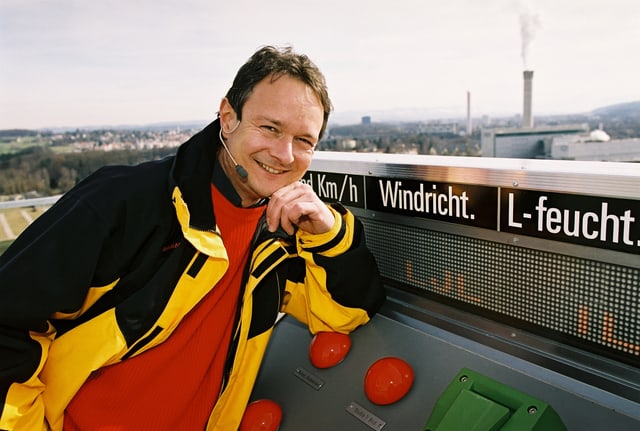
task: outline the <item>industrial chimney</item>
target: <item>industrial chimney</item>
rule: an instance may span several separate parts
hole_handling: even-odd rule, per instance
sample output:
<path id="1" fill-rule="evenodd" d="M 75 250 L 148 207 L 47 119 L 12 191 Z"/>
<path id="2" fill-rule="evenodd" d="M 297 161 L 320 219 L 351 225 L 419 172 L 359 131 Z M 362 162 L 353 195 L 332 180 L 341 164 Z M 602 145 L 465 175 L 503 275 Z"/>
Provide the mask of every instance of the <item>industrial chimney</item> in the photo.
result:
<path id="1" fill-rule="evenodd" d="M 522 123 L 522 127 L 533 128 L 534 124 L 533 122 L 532 107 L 532 87 L 533 71 L 529 70 L 525 70 L 523 73 L 524 79 L 524 101 Z"/>
<path id="2" fill-rule="evenodd" d="M 469 136 L 473 135 L 472 134 L 472 129 L 471 108 L 471 95 L 469 91 L 467 91 L 467 122 L 466 131 Z"/>

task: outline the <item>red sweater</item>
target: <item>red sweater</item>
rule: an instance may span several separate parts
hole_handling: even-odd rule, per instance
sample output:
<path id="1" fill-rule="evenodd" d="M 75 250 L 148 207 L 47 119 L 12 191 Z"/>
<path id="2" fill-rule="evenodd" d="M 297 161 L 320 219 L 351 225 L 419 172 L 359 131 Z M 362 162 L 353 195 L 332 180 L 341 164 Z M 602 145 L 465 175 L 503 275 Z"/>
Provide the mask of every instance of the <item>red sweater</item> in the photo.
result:
<path id="1" fill-rule="evenodd" d="M 217 285 L 183 320 L 168 340 L 153 349 L 114 365 L 95 371 L 75 396 L 65 411 L 64 431 L 87 430 L 117 431 L 150 429 L 157 430 L 187 430 L 204 429 L 221 388 L 223 371 L 233 327 L 234 317 L 251 240 L 264 207 L 244 209 L 233 205 L 212 185 L 215 215 L 229 259 L 229 269 Z"/>

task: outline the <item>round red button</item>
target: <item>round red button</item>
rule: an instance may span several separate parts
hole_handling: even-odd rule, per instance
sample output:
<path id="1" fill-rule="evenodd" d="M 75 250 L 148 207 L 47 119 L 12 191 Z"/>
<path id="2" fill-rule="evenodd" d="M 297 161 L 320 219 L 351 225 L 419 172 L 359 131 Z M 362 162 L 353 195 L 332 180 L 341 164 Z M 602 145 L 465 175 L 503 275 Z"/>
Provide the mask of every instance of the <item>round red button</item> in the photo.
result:
<path id="1" fill-rule="evenodd" d="M 384 405 L 395 403 L 406 395 L 412 386 L 414 379 L 414 373 L 412 368 L 408 363 L 401 359 L 396 357 L 386 357 L 378 360 L 371 365 L 367 371 L 364 381 L 364 387 L 366 396 L 373 404 Z"/>
<path id="2" fill-rule="evenodd" d="M 317 368 L 327 368 L 332 367 L 342 362 L 350 350 L 351 342 L 349 335 L 335 332 L 318 332 L 311 341 L 309 352 L 309 357 L 312 364 Z"/>
<path id="3" fill-rule="evenodd" d="M 239 431 L 275 431 L 279 429 L 283 414 L 280 405 L 274 401 L 267 399 L 261 399 L 253 402 L 248 405 L 244 413 L 239 429 Z"/>

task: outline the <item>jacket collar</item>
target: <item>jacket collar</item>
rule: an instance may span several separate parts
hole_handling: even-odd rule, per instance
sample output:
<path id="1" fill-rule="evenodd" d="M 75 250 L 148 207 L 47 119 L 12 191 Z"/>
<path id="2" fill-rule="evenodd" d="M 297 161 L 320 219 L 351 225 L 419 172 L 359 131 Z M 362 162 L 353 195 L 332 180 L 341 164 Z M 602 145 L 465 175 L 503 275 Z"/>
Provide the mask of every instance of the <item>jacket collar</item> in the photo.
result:
<path id="1" fill-rule="evenodd" d="M 175 156 L 169 179 L 170 189 L 179 188 L 183 198 L 189 209 L 191 226 L 198 229 L 211 231 L 215 230 L 215 221 L 213 211 L 211 192 L 211 182 L 214 166 L 217 162 L 216 157 L 220 144 L 218 140 L 219 126 L 219 120 L 215 120 L 180 146 Z"/>

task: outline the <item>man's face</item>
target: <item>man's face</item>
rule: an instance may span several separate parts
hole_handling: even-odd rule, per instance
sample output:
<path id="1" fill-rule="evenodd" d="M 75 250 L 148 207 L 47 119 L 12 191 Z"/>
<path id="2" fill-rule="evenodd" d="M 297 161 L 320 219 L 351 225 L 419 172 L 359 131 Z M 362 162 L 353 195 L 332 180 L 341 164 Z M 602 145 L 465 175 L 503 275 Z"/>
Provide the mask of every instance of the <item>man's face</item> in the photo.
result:
<path id="1" fill-rule="evenodd" d="M 309 167 L 323 122 L 323 109 L 318 97 L 307 85 L 298 79 L 284 75 L 272 82 L 270 76 L 258 83 L 246 101 L 242 113 L 242 120 L 236 130 L 237 117 L 227 100 L 223 99 L 220 109 L 221 123 L 228 148 L 238 163 L 246 169 L 248 176 L 245 182 L 235 173 L 235 168 L 228 155 L 221 153 L 220 160 L 224 170 L 242 199 L 243 205 L 250 205 L 259 199 L 270 196 L 275 191 L 300 179 Z"/>

